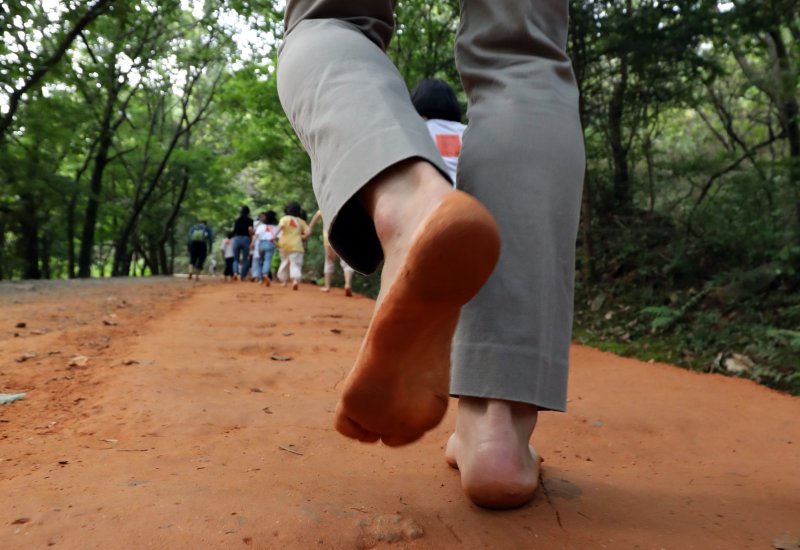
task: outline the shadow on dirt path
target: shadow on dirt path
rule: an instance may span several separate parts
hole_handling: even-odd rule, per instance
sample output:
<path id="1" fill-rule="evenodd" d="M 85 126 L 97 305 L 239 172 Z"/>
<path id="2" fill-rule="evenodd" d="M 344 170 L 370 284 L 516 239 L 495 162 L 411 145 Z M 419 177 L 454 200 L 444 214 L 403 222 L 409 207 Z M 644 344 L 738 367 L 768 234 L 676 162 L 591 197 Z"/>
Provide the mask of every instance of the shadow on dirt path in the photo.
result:
<path id="1" fill-rule="evenodd" d="M 399 449 L 350 442 L 331 429 L 338 387 L 350 367 L 371 314 L 372 300 L 322 294 L 309 285 L 296 292 L 252 285 L 163 281 L 125 286 L 84 286 L 14 301 L 13 293 L 0 294 L 0 392 L 29 391 L 25 399 L 0 408 L 0 548 L 237 548 L 363 548 L 390 544 L 400 548 L 770 548 L 780 536 L 790 542 L 800 536 L 800 401 L 745 381 L 620 358 L 587 348 L 574 347 L 569 414 L 542 414 L 534 442 L 544 458 L 544 488 L 529 506 L 509 512 L 488 512 L 471 505 L 461 495 L 457 473 L 445 465 L 442 450 L 453 424 L 453 406 L 444 422 L 417 444 Z M 68 366 L 79 355 L 87 357 L 85 366 Z M 37 355 L 18 363 L 24 353 Z"/>

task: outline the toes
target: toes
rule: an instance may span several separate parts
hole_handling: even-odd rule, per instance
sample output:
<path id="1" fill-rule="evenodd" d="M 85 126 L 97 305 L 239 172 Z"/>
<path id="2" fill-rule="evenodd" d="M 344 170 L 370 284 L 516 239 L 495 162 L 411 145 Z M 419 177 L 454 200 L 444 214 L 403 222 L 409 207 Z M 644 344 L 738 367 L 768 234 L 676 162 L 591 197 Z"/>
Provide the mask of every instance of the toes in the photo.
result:
<path id="1" fill-rule="evenodd" d="M 335 427 L 338 432 L 347 437 L 358 440 L 358 441 L 370 443 L 378 441 L 379 435 L 366 430 L 350 418 L 341 412 L 339 412 L 336 420 Z"/>
<path id="2" fill-rule="evenodd" d="M 381 436 L 381 439 L 384 444 L 390 447 L 397 447 L 406 445 L 414 442 L 421 438 L 422 434 L 412 437 L 404 436 L 399 436 L 395 435 L 391 436 Z"/>

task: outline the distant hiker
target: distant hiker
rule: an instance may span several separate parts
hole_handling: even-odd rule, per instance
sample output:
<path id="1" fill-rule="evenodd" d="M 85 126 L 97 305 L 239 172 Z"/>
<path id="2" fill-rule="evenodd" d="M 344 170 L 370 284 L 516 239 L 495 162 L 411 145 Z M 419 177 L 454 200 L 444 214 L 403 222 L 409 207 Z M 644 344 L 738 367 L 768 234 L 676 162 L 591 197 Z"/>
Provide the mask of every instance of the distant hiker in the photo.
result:
<path id="1" fill-rule="evenodd" d="M 344 286 L 345 296 L 352 297 L 352 281 L 354 270 L 341 257 L 340 259 L 329 243 L 327 229 L 323 226 L 322 234 L 325 258 L 324 261 L 324 286 L 319 289 L 324 292 L 330 292 L 332 284 L 332 278 L 335 271 L 335 263 L 338 258 L 344 274 Z M 316 224 L 322 220 L 322 213 L 321 210 L 315 213 L 311 221 L 307 232 L 306 239 L 311 235 Z"/>
<path id="2" fill-rule="evenodd" d="M 191 280 L 194 276 L 199 280 L 208 252 L 211 248 L 213 243 L 213 234 L 206 221 L 202 220 L 189 228 L 187 246 L 190 257 L 188 269 L 188 276 Z"/>
<path id="3" fill-rule="evenodd" d="M 234 266 L 234 277 L 238 276 L 242 281 L 246 277 L 249 267 L 249 255 L 251 238 L 254 232 L 253 225 L 253 219 L 249 217 L 250 209 L 246 206 L 242 206 L 239 217 L 235 221 L 233 225 L 233 244 Z"/>
<path id="4" fill-rule="evenodd" d="M 440 79 L 426 78 L 419 83 L 411 94 L 411 100 L 414 107 L 423 118 L 434 141 L 443 159 L 455 187 L 458 160 L 461 150 L 462 137 L 466 126 L 461 123 L 461 110 L 454 91 L 450 85 Z"/>
<path id="5" fill-rule="evenodd" d="M 224 278 L 226 281 L 234 279 L 234 269 L 233 232 L 229 231 L 226 237 L 222 242 L 220 246 L 220 251 L 225 263 L 224 274 Z"/>
<path id="6" fill-rule="evenodd" d="M 262 212 L 259 216 L 260 223 L 255 231 L 254 240 L 254 252 L 257 252 L 259 260 L 253 264 L 253 274 L 257 282 L 262 282 L 265 286 L 270 286 L 271 270 L 272 261 L 276 245 L 276 241 L 278 230 L 278 220 L 274 211 Z"/>
<path id="7" fill-rule="evenodd" d="M 283 286 L 287 285 L 288 278 L 291 277 L 293 290 L 298 290 L 302 277 L 302 272 L 304 253 L 303 241 L 307 238 L 308 230 L 308 224 L 301 218 L 302 210 L 298 203 L 293 201 L 288 204 L 284 210 L 285 214 L 278 223 L 278 247 L 280 251 L 281 261 L 277 276 Z"/>

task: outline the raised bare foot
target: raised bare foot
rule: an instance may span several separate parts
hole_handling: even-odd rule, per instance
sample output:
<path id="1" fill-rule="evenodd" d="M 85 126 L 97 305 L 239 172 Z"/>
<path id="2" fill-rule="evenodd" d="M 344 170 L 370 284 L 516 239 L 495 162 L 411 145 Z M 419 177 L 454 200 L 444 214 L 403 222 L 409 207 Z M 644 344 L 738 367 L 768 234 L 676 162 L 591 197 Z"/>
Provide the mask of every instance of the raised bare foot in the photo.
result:
<path id="1" fill-rule="evenodd" d="M 347 297 L 351 297 L 353 296 L 352 289 L 349 287 L 345 287 L 344 292 L 345 296 Z"/>
<path id="2" fill-rule="evenodd" d="M 537 420 L 537 407 L 524 403 L 467 397 L 461 397 L 459 401 L 456 430 L 449 440 L 446 449 L 446 460 L 451 466 L 460 470 L 462 487 L 469 498 L 477 505 L 489 508 L 511 508 L 523 505 L 532 499 L 538 486 L 540 464 L 541 460 L 530 445 L 529 441 Z"/>
<path id="3" fill-rule="evenodd" d="M 361 200 L 373 219 L 385 256 L 380 291 L 371 323 L 354 366 L 345 383 L 336 421 L 336 429 L 346 436 L 367 442 L 382 440 L 386 445 L 396 446 L 413 442 L 439 423 L 446 410 L 448 400 L 451 341 L 461 307 L 476 294 L 491 273 L 499 255 L 499 235 L 493 218 L 483 206 L 470 196 L 452 189 L 447 181 L 427 162 L 409 161 L 387 170 L 362 192 Z"/>
<path id="4" fill-rule="evenodd" d="M 292 286 L 292 290 L 297 291 L 299 288 L 299 284 L 297 282 L 293 282 Z"/>

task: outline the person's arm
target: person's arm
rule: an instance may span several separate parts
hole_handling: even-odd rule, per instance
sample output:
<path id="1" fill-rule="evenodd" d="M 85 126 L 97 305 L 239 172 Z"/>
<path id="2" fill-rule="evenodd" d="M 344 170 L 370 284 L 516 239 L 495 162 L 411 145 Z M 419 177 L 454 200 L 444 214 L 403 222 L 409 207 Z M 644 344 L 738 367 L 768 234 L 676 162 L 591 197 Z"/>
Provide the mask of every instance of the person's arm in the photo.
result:
<path id="1" fill-rule="evenodd" d="M 301 229 L 303 229 L 302 235 L 301 236 L 302 240 L 305 241 L 309 238 L 312 232 L 312 227 L 305 222 L 304 220 L 300 219 L 299 220 L 301 224 Z M 316 213 L 315 216 L 316 218 Z M 313 217 L 312 220 L 313 222 Z"/>
<path id="2" fill-rule="evenodd" d="M 317 223 L 322 220 L 322 214 L 320 209 L 314 215 L 308 225 L 307 231 L 307 235 L 304 235 L 303 239 L 307 239 L 309 235 L 310 236 L 314 229 Z"/>

